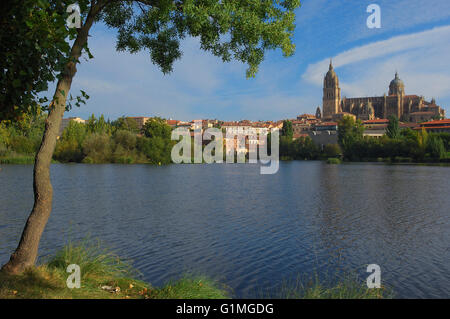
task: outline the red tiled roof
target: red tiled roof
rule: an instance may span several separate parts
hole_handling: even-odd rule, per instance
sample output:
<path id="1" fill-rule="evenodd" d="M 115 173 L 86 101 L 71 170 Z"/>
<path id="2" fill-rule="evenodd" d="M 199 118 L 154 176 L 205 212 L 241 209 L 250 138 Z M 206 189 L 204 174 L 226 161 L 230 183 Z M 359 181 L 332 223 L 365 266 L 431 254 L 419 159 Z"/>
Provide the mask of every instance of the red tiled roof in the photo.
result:
<path id="1" fill-rule="evenodd" d="M 427 122 L 420 123 L 420 125 L 432 125 L 449 124 L 450 126 L 450 119 L 445 119 L 443 120 L 435 120 Z"/>

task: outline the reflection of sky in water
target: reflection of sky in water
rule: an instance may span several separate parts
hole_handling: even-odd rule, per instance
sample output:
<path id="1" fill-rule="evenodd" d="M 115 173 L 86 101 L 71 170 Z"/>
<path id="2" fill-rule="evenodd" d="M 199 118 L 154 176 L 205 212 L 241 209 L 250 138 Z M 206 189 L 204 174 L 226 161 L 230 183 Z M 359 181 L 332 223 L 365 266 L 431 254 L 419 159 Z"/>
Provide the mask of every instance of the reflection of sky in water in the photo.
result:
<path id="1" fill-rule="evenodd" d="M 257 165 L 174 165 L 163 167 L 140 165 L 53 165 L 54 208 L 41 243 L 41 256 L 51 254 L 68 240 L 78 240 L 88 236 L 101 239 L 105 245 L 113 247 L 119 255 L 132 259 L 147 281 L 158 285 L 185 272 L 206 274 L 231 286 L 238 297 L 253 297 L 280 286 L 284 280 L 294 280 L 298 275 L 309 276 L 315 272 L 333 274 L 345 270 L 357 271 L 365 278 L 365 265 L 375 263 L 381 266 L 383 283 L 392 286 L 399 297 L 449 297 L 450 275 L 450 224 L 448 186 L 449 168 L 401 165 L 365 164 L 326 165 L 320 162 L 283 162 L 277 175 L 260 175 Z M 5 263 L 17 243 L 24 223 L 32 205 L 32 166 L 3 166 L 0 176 L 0 263 Z"/>

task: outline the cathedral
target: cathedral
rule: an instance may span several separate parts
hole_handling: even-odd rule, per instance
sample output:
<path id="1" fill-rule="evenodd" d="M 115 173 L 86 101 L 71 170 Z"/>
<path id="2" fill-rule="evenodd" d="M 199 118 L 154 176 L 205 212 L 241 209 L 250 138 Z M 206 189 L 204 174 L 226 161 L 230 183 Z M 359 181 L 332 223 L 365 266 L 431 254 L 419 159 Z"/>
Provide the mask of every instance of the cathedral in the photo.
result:
<path id="1" fill-rule="evenodd" d="M 351 114 L 361 120 L 386 119 L 393 114 L 403 122 L 415 122 L 417 123 L 439 118 L 445 118 L 445 112 L 441 107 L 437 105 L 433 98 L 431 102 L 427 102 L 422 96 L 414 95 L 405 95 L 405 85 L 396 72 L 394 79 L 390 82 L 388 95 L 376 97 L 361 97 L 351 98 L 341 97 L 341 90 L 339 86 L 339 79 L 330 60 L 329 69 L 324 79 L 323 96 L 323 112 L 318 108 L 316 114 L 321 116 L 322 120 L 335 120 L 341 118 L 346 114 Z"/>

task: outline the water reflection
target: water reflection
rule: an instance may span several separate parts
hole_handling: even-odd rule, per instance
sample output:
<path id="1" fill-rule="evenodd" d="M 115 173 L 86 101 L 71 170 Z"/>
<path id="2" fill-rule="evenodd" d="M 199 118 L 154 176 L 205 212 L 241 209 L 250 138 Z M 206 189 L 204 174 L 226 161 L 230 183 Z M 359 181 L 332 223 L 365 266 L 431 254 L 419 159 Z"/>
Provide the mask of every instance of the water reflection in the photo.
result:
<path id="1" fill-rule="evenodd" d="M 202 273 L 221 280 L 233 288 L 238 297 L 254 297 L 261 291 L 278 287 L 284 281 L 315 272 L 332 272 L 346 269 L 359 271 L 363 275 L 367 264 L 375 263 L 381 265 L 383 281 L 393 287 L 399 297 L 449 297 L 450 275 L 450 224 L 448 187 L 450 172 L 449 168 L 400 165 L 364 164 L 329 165 L 319 162 L 283 162 L 277 175 L 260 175 L 258 165 L 176 165 L 161 167 L 142 165 L 52 165 L 52 178 L 55 190 L 53 212 L 41 243 L 41 256 L 51 254 L 68 239 L 77 240 L 88 236 L 99 238 L 116 249 L 119 254 L 134 259 L 134 264 L 144 275 L 144 279 L 158 285 L 185 272 Z M 0 262 L 4 263 L 17 243 L 24 223 L 32 205 L 32 166 L 3 166 L 0 175 Z"/>

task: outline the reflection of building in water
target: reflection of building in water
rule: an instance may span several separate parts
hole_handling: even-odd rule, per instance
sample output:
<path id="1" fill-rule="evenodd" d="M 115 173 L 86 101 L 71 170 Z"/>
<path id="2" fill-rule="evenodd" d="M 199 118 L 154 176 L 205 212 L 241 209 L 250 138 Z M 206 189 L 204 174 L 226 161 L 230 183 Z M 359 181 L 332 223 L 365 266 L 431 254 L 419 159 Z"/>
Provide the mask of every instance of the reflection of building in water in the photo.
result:
<path id="1" fill-rule="evenodd" d="M 390 82 L 388 95 L 376 97 L 369 97 L 341 98 L 341 90 L 339 86 L 339 79 L 333 68 L 332 62 L 330 62 L 329 69 L 324 79 L 323 96 L 323 112 L 322 117 L 326 120 L 337 120 L 347 113 L 352 114 L 362 120 L 372 120 L 376 118 L 385 119 L 392 115 L 394 115 L 401 120 L 407 122 L 422 122 L 437 118 L 445 117 L 445 112 L 441 107 L 437 105 L 434 99 L 430 102 L 425 101 L 423 97 L 416 95 L 405 95 L 405 85 L 396 72 L 394 79 Z"/>

